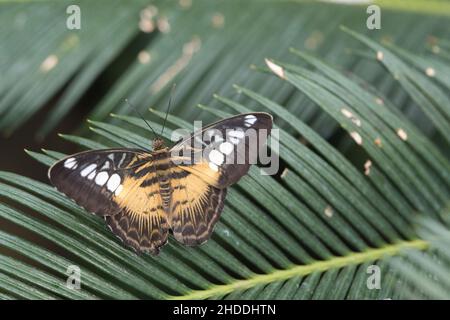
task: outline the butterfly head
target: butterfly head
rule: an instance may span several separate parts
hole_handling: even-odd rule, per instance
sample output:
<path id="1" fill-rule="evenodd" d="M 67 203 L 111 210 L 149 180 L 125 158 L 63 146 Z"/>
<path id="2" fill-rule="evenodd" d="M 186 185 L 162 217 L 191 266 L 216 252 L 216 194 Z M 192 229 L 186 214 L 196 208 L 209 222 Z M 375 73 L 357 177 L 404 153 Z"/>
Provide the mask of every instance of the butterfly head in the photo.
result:
<path id="1" fill-rule="evenodd" d="M 152 144 L 154 152 L 155 151 L 160 150 L 165 148 L 165 144 L 163 139 L 159 137 L 157 137 L 153 140 Z"/>

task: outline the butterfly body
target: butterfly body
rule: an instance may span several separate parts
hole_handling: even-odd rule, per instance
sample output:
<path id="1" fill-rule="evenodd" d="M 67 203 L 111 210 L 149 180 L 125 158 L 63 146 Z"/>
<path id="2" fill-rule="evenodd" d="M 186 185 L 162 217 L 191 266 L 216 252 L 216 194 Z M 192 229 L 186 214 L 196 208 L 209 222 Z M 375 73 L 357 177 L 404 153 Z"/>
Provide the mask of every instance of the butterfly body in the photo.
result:
<path id="1" fill-rule="evenodd" d="M 272 124 L 272 117 L 264 112 L 240 115 L 223 120 L 206 127 L 169 149 L 159 137 L 153 140 L 153 152 L 136 149 L 109 149 L 88 151 L 69 156 L 59 161 L 49 169 L 49 178 L 53 185 L 87 210 L 103 217 L 111 231 L 125 243 L 136 251 L 157 254 L 162 246 L 167 243 L 169 231 L 172 231 L 174 238 L 181 243 L 191 246 L 201 244 L 208 240 L 222 211 L 228 186 L 240 179 L 249 170 L 250 162 L 233 163 L 231 157 L 237 157 L 245 151 L 252 157 L 251 147 L 241 130 L 253 127 L 270 131 Z M 214 131 L 217 135 L 198 146 L 194 142 L 204 130 Z M 218 131 L 230 130 L 230 137 L 224 136 L 219 139 Z M 193 162 L 194 156 L 201 153 L 202 157 Z M 241 152 L 237 149 L 243 143 Z"/>

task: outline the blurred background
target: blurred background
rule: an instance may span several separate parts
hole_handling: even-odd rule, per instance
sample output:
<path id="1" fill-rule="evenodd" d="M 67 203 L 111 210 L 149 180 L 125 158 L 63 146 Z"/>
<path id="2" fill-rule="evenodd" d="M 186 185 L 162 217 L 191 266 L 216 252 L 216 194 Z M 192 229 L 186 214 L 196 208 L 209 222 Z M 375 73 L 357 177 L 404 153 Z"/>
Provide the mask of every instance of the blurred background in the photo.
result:
<path id="1" fill-rule="evenodd" d="M 1 3 L 0 12 L 2 26 L 0 34 L 1 47 L 0 54 L 1 81 L 0 86 L 0 117 L 1 147 L 0 168 L 20 173 L 45 181 L 46 170 L 25 154 L 23 149 L 50 148 L 68 153 L 76 150 L 57 136 L 57 133 L 86 133 L 87 119 L 112 121 L 109 113 L 128 114 L 133 112 L 124 102 L 125 97 L 144 112 L 149 108 L 165 110 L 171 85 L 178 83 L 172 111 L 188 120 L 199 119 L 201 110 L 194 107 L 199 103 L 214 106 L 219 104 L 211 96 L 216 93 L 245 102 L 245 98 L 236 93 L 231 85 L 238 84 L 264 93 L 275 101 L 284 104 L 324 137 L 345 148 L 338 126 L 302 94 L 284 83 L 255 71 L 250 66 L 262 66 L 266 57 L 298 62 L 288 51 L 291 47 L 310 52 L 357 75 L 382 91 L 427 134 L 434 136 L 433 127 L 388 73 L 371 59 L 365 59 L 365 52 L 357 50 L 361 45 L 340 30 L 342 25 L 368 35 L 375 40 L 390 42 L 418 53 L 431 51 L 435 40 L 448 37 L 447 18 L 438 3 L 416 1 L 423 6 L 414 6 L 415 1 L 395 1 L 383 3 L 381 30 L 368 30 L 365 23 L 369 15 L 366 11 L 367 5 L 350 5 L 297 1 L 204 1 L 200 0 L 160 1 L 41 1 L 34 3 Z M 67 24 L 71 16 L 67 10 L 72 3 L 80 7 L 81 29 L 69 30 Z M 207 112 L 200 116 L 206 121 L 211 118 Z"/>

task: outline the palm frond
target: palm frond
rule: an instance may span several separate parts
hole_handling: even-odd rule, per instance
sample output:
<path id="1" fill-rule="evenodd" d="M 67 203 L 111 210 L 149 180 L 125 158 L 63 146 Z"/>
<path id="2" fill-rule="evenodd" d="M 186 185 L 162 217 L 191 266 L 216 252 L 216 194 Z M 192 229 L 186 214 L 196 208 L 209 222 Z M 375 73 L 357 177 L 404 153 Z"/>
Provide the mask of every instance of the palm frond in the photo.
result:
<path id="1" fill-rule="evenodd" d="M 445 279 L 448 274 L 448 218 L 445 214 L 450 198 L 450 163 L 444 153 L 450 142 L 445 134 L 450 126 L 447 77 L 439 71 L 448 69 L 448 61 L 409 51 L 407 43 L 417 41 L 418 36 L 403 39 L 404 43 L 382 44 L 346 27 L 339 37 L 343 46 L 353 43 L 364 54 L 364 63 L 349 54 L 337 67 L 336 58 L 341 56 L 334 41 L 332 51 L 326 43 L 315 48 L 325 60 L 303 50 L 279 47 L 274 39 L 264 44 L 265 34 L 255 26 L 265 23 L 294 45 L 299 41 L 318 41 L 311 30 L 330 17 L 329 6 L 316 4 L 276 3 L 274 12 L 284 12 L 278 19 L 274 13 L 259 14 L 264 3 L 251 3 L 244 15 L 233 15 L 237 7 L 235 2 L 223 2 L 220 11 L 230 29 L 217 29 L 220 39 L 202 29 L 212 18 L 193 25 L 193 17 L 218 9 L 198 0 L 192 7 L 192 14 L 160 4 L 159 11 L 168 13 L 171 29 L 190 24 L 194 26 L 170 38 L 159 32 L 143 49 L 151 51 L 151 63 L 133 61 L 91 112 L 90 135 L 82 133 L 60 136 L 67 141 L 87 149 L 119 146 L 148 148 L 151 132 L 141 119 L 130 116 L 119 100 L 125 96 L 141 107 L 163 105 L 171 81 L 182 80 L 163 138 L 170 140 L 174 128 L 192 128 L 189 120 L 200 118 L 206 121 L 236 113 L 263 110 L 273 113 L 279 134 L 269 147 L 279 155 L 282 171 L 276 176 L 261 175 L 258 167 L 253 166 L 248 175 L 230 189 L 222 216 L 211 239 L 199 248 L 187 248 L 171 240 L 158 257 L 139 256 L 126 248 L 106 228 L 102 219 L 89 214 L 47 184 L 10 172 L 0 171 L 0 217 L 33 235 L 37 242 L 0 230 L 0 246 L 7 251 L 0 254 L 0 298 L 51 299 L 145 298 L 162 299 L 323 299 L 448 298 L 449 283 Z M 2 80 L 11 91 L 0 92 L 0 126 L 7 131 L 11 131 L 32 115 L 66 83 L 69 88 L 40 133 L 45 135 L 75 104 L 108 63 L 92 62 L 97 68 L 83 67 L 84 60 L 75 59 L 66 52 L 73 68 L 52 69 L 48 72 L 60 72 L 57 78 L 36 70 L 25 83 L 13 88 L 10 79 Z M 164 79 L 181 55 L 173 51 L 172 39 L 189 46 L 198 45 L 193 30 L 209 50 L 200 50 L 191 56 L 189 66 Z M 296 20 L 287 29 L 286 24 L 297 6 L 304 6 L 301 15 L 322 12 L 307 29 L 299 29 Z M 86 56 L 95 57 L 119 52 L 103 46 L 99 39 L 109 39 L 108 45 L 120 45 L 104 35 L 98 35 L 86 49 Z M 63 156 L 60 151 L 45 149 L 26 152 L 47 167 Z M 66 288 L 67 268 L 73 264 L 82 269 L 81 290 L 74 291 Z M 332 10 L 336 18 L 321 35 L 332 35 L 336 26 L 347 19 L 355 8 L 336 7 Z M 66 35 L 56 32 L 48 38 L 48 46 L 26 62 L 32 64 L 47 56 L 53 40 L 55 49 Z M 368 268 L 375 265 L 381 269 L 381 290 L 367 287 Z M 156 131 L 160 131 L 164 113 L 154 108 L 148 121 Z M 123 21 L 132 21 L 142 6 L 123 7 Z M 124 44 L 136 35 L 135 25 L 119 34 Z M 256 16 L 260 22 L 239 37 L 234 36 Z M 422 36 L 439 23 L 432 18 L 424 20 Z M 415 126 L 424 117 L 430 121 L 430 131 L 421 131 Z M 267 56 L 267 66 L 253 66 L 257 70 L 242 70 L 241 65 L 260 63 Z M 417 22 L 412 15 L 405 15 L 405 26 Z M 226 49 L 231 43 L 240 48 L 230 55 Z M 7 69 L 17 79 L 18 64 Z M 334 133 L 340 134 L 335 144 L 327 140 Z M 18 5 L 8 9 L 18 14 L 24 9 Z M 147 91 L 163 81 L 151 97 Z M 421 228 L 416 228 L 417 215 L 422 217 Z M 201 101 L 197 109 L 184 108 Z M 395 38 L 405 34 L 399 31 L 390 35 Z M 403 108 L 410 98 L 412 108 Z M 32 106 L 24 112 L 25 103 Z M 435 68 L 434 75 L 426 70 Z"/>
<path id="2" fill-rule="evenodd" d="M 401 298 L 416 299 L 450 299 L 450 284 L 449 280 L 450 270 L 450 253 L 449 248 L 450 238 L 450 234 L 448 226 L 448 210 L 445 215 L 447 219 L 447 223 L 440 222 L 427 218 L 423 218 L 419 220 L 419 235 L 430 244 L 430 249 L 426 252 L 422 252 L 415 250 L 407 250 L 402 257 L 397 257 L 391 260 L 390 263 L 397 275 L 405 284 L 400 292 Z"/>
<path id="3" fill-rule="evenodd" d="M 41 139 L 73 112 L 75 107 L 89 103 L 90 119 L 105 120 L 110 112 L 123 114 L 130 112 L 123 101 L 127 96 L 137 107 L 164 106 L 172 82 L 179 82 L 173 110 L 177 115 L 194 119 L 200 112 L 193 113 L 185 107 L 200 102 L 217 106 L 210 98 L 213 93 L 228 94 L 233 83 L 243 83 L 248 89 L 260 89 L 278 103 L 292 95 L 292 103 L 305 100 L 305 96 L 277 82 L 258 76 L 249 77 L 250 70 L 241 67 L 250 65 L 268 56 L 291 59 L 286 50 L 290 45 L 301 43 L 303 48 L 314 51 L 333 60 L 339 60 L 345 68 L 350 68 L 354 61 L 345 54 L 345 49 L 351 45 L 351 39 L 336 31 L 341 24 L 365 33 L 369 32 L 358 17 L 362 7 L 303 2 L 271 2 L 249 1 L 244 4 L 238 1 L 214 1 L 196 0 L 191 2 L 159 1 L 115 1 L 107 4 L 82 0 L 60 2 L 53 4 L 2 4 L 1 22 L 8 26 L 1 34 L 3 64 L 0 107 L 0 131 L 10 134 L 50 103 L 51 109 L 37 134 Z M 395 11 L 402 7 L 402 0 L 380 3 L 383 10 L 383 31 L 380 37 L 393 39 L 403 46 L 421 43 L 432 29 L 436 38 L 446 38 L 439 26 L 443 18 L 439 15 L 449 13 L 441 6 L 438 12 L 431 10 L 432 16 L 424 16 L 417 13 L 406 15 Z M 67 6 L 75 4 L 80 7 L 82 15 L 81 29 L 73 31 L 65 28 Z M 368 63 L 360 62 L 357 67 L 364 68 L 373 79 L 384 76 L 382 72 Z M 428 1 L 416 1 L 416 5 L 407 5 L 410 10 L 433 8 Z M 300 115 L 306 120 L 316 115 L 310 103 Z M 400 17 L 405 28 L 399 28 L 394 24 Z M 94 102 L 88 102 L 84 96 L 91 95 L 95 95 Z M 277 37 L 267 37 L 267 29 Z M 418 18 L 423 22 L 419 27 L 416 22 Z M 416 32 L 408 32 L 414 26 Z M 41 41 L 33 42 L 37 37 Z"/>

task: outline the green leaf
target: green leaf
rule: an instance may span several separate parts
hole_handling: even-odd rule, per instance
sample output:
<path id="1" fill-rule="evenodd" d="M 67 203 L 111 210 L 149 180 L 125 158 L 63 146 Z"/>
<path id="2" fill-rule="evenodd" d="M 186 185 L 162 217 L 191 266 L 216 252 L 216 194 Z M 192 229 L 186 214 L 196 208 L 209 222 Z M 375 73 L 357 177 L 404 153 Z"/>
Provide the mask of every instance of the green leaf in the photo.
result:
<path id="1" fill-rule="evenodd" d="M 48 184 L 13 172 L 0 171 L 0 218 L 8 223 L 0 231 L 0 299 L 360 299 L 449 298 L 449 242 L 450 166 L 448 155 L 450 123 L 448 61 L 448 22 L 439 16 L 448 14 L 446 5 L 437 10 L 436 2 L 415 1 L 404 9 L 402 1 L 378 2 L 383 8 L 383 30 L 369 32 L 360 17 L 361 7 L 302 2 L 218 1 L 198 0 L 191 2 L 113 1 L 108 7 L 92 1 L 76 1 L 83 13 L 82 30 L 72 31 L 58 27 L 67 17 L 65 10 L 70 3 L 1 3 L 0 20 L 6 27 L 0 33 L 1 48 L 0 111 L 0 132 L 12 134 L 31 119 L 44 119 L 35 134 L 42 138 L 51 134 L 54 128 L 80 128 L 59 136 L 64 144 L 74 144 L 79 150 L 118 147 L 136 147 L 150 151 L 153 134 L 142 119 L 128 115 L 134 111 L 123 101 L 127 97 L 142 113 L 155 132 L 161 133 L 172 84 L 178 82 L 162 137 L 169 143 L 175 128 L 192 129 L 193 119 L 202 119 L 204 123 L 237 113 L 265 110 L 274 116 L 274 129 L 268 144 L 271 152 L 279 157 L 280 170 L 275 176 L 262 175 L 260 166 L 252 166 L 247 175 L 229 189 L 223 213 L 209 242 L 190 249 L 171 239 L 159 256 L 138 255 L 122 244 L 108 229 L 102 219 L 87 212 Z M 42 171 L 66 155 L 51 144 L 41 151 L 25 151 L 41 165 Z M 81 291 L 67 288 L 67 267 L 76 265 L 81 269 Z M 376 267 L 381 271 L 380 290 L 368 288 L 369 268 Z M 432 33 L 438 40 L 440 56 L 426 46 L 425 37 Z M 347 27 L 341 32 L 338 27 L 344 22 Z M 266 60 L 269 68 L 259 66 Z"/>
<path id="2" fill-rule="evenodd" d="M 11 134 L 51 103 L 51 112 L 46 112 L 37 136 L 43 138 L 63 120 L 70 122 L 80 104 L 89 108 L 92 120 L 104 120 L 110 112 L 129 113 L 129 108 L 122 102 L 128 97 L 137 107 L 157 106 L 163 108 L 170 92 L 171 83 L 178 82 L 177 95 L 172 108 L 179 116 L 195 118 L 199 112 L 192 113 L 183 106 L 191 106 L 200 101 L 204 103 L 211 102 L 210 96 L 219 89 L 223 95 L 233 82 L 246 83 L 247 88 L 255 90 L 260 87 L 278 103 L 290 95 L 290 90 L 279 83 L 256 76 L 250 79 L 248 65 L 257 63 L 267 56 L 288 57 L 286 49 L 295 43 L 303 43 L 304 47 L 334 59 L 340 58 L 348 68 L 354 61 L 342 55 L 342 50 L 353 43 L 336 29 L 342 24 L 364 33 L 371 34 L 360 18 L 361 6 L 342 6 L 304 1 L 279 2 L 275 1 L 264 2 L 253 0 L 242 3 L 235 1 L 216 1 L 198 0 L 182 3 L 157 0 L 150 3 L 142 0 L 124 1 L 115 0 L 108 6 L 84 0 L 51 3 L 2 3 L 1 19 L 5 32 L 0 33 L 2 64 L 2 75 L 0 90 L 0 130 L 6 134 Z M 419 0 L 412 2 L 397 1 L 377 1 L 383 10 L 383 33 L 416 50 L 428 31 L 440 28 L 440 15 L 449 15 L 448 4 L 442 1 Z M 65 8 L 77 4 L 82 12 L 81 30 L 70 30 L 64 26 L 68 16 Z M 88 103 L 86 99 L 94 91 L 100 103 Z M 315 117 L 316 113 L 310 104 L 303 117 Z M 374 77 L 383 76 L 382 72 L 366 64 Z M 274 37 L 268 37 L 262 25 L 269 27 Z M 294 100 L 304 100 L 303 95 L 296 95 Z M 442 31 L 436 37 L 446 38 Z M 396 26 L 400 20 L 404 28 Z M 248 21 L 259 22 L 250 25 Z M 415 34 L 408 31 L 414 28 Z M 418 19 L 424 23 L 418 25 Z"/>

